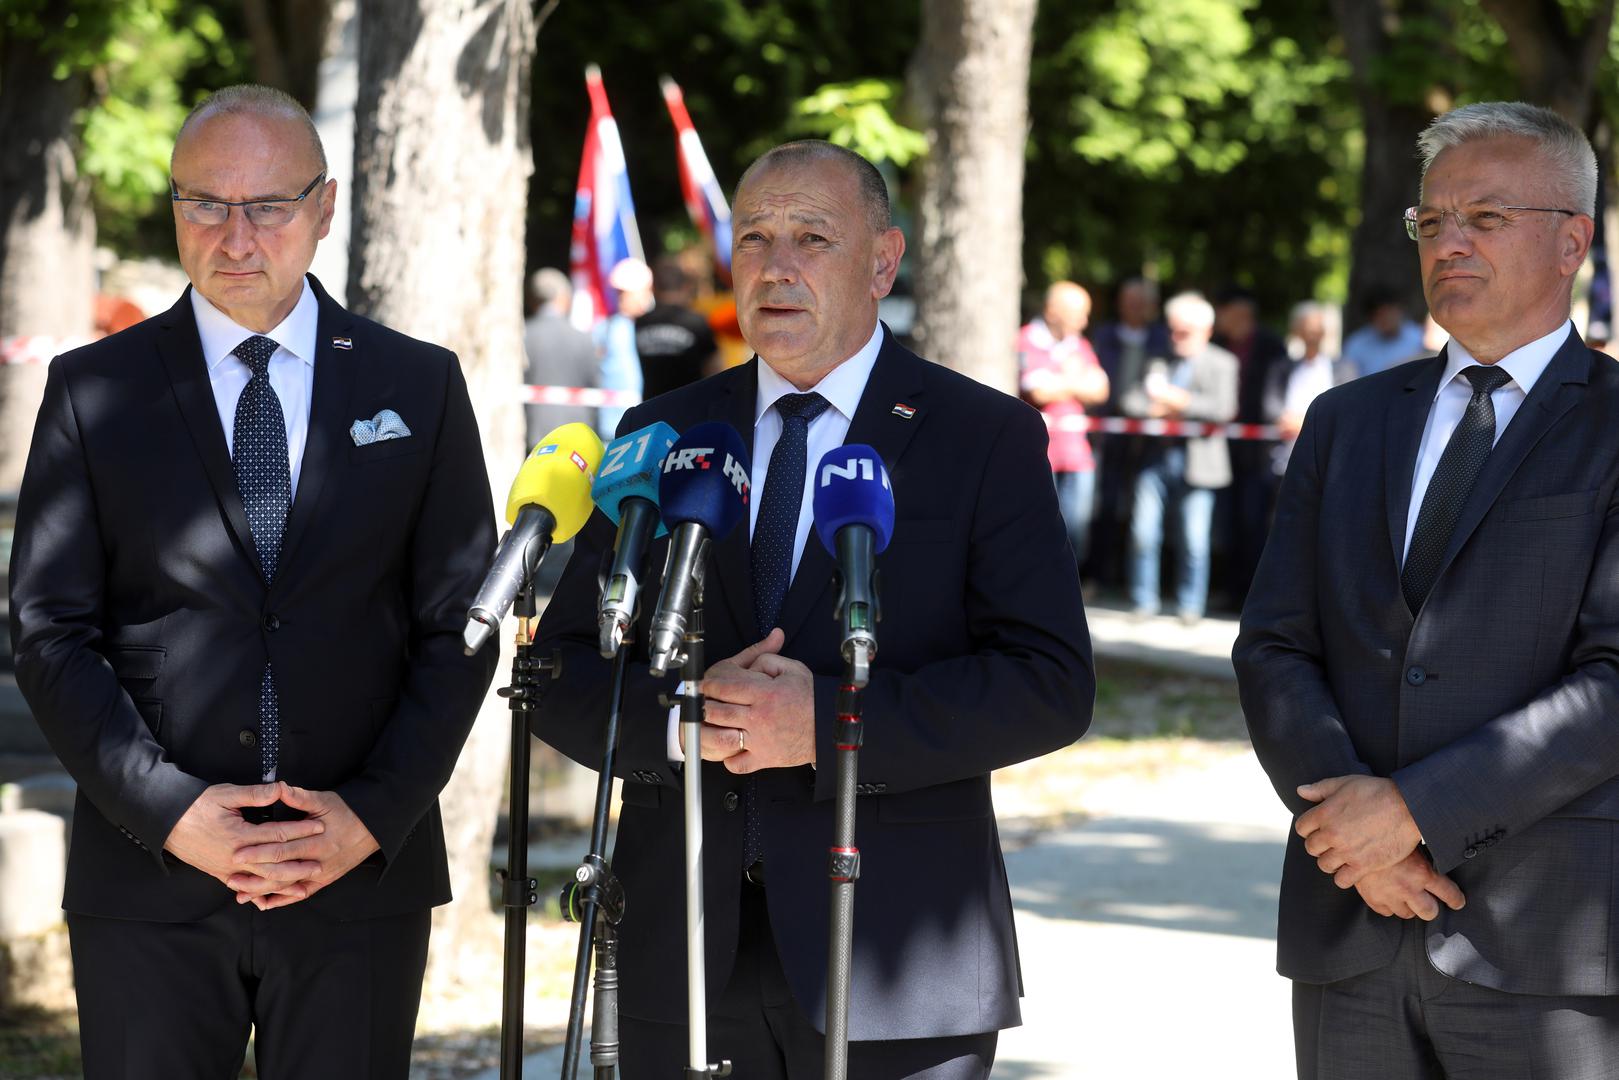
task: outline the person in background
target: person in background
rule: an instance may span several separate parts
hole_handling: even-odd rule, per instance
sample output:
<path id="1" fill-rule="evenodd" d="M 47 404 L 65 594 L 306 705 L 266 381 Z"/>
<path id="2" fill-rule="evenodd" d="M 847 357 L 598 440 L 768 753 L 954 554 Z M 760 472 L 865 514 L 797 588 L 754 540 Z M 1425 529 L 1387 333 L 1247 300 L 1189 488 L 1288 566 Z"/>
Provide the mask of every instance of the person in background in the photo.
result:
<path id="1" fill-rule="evenodd" d="M 1131 601 L 1136 617 L 1156 615 L 1160 606 L 1160 562 L 1166 513 L 1173 513 L 1177 524 L 1174 536 L 1178 570 L 1175 593 L 1177 614 L 1184 623 L 1194 624 L 1202 618 L 1207 602 L 1212 519 L 1215 491 L 1230 484 L 1231 472 L 1226 436 L 1217 434 L 1188 437 L 1161 437 L 1150 440 L 1136 484 L 1131 533 L 1132 543 Z M 1193 291 L 1174 296 L 1165 307 L 1174 358 L 1151 360 L 1141 384 L 1122 403 L 1128 415 L 1145 418 L 1229 422 L 1237 411 L 1237 362 L 1230 353 L 1211 343 L 1215 311 L 1205 298 Z"/>
<path id="2" fill-rule="evenodd" d="M 635 340 L 635 321 L 653 307 L 652 275 L 648 266 L 639 259 L 631 257 L 618 262 L 609 274 L 608 283 L 617 293 L 617 311 L 597 325 L 601 353 L 600 384 L 603 389 L 618 391 L 639 400 L 643 393 L 642 371 Z M 608 405 L 598 411 L 597 429 L 604 441 L 610 441 L 629 405 Z"/>
<path id="3" fill-rule="evenodd" d="M 1046 419 L 1050 441 L 1048 451 L 1062 512 L 1078 566 L 1083 566 L 1087 553 L 1095 490 L 1095 463 L 1088 434 L 1075 423 L 1083 420 L 1087 407 L 1102 405 L 1110 395 L 1108 379 L 1083 333 L 1089 319 L 1091 304 L 1089 293 L 1075 282 L 1063 281 L 1052 284 L 1046 292 L 1043 315 L 1021 328 L 1018 339 L 1021 389 L 1024 399 L 1039 408 Z"/>
<path id="4" fill-rule="evenodd" d="M 1313 300 L 1296 304 L 1290 313 L 1287 345 L 1289 362 L 1273 369 L 1265 387 L 1262 421 L 1281 428 L 1283 441 L 1269 445 L 1272 476 L 1278 481 L 1284 472 L 1310 404 L 1327 389 L 1355 378 L 1359 374 L 1351 362 L 1333 358 L 1331 344 L 1337 333 L 1338 313 L 1334 308 Z"/>
<path id="5" fill-rule="evenodd" d="M 715 336 L 706 318 L 692 309 L 695 293 L 694 284 L 677 255 L 667 254 L 656 259 L 652 268 L 654 306 L 635 319 L 635 344 L 641 367 L 644 399 L 648 399 L 702 378 L 718 369 Z"/>
<path id="6" fill-rule="evenodd" d="M 535 271 L 528 280 L 525 300 L 526 312 L 524 335 L 527 384 L 571 388 L 594 388 L 600 384 L 600 365 L 593 341 L 569 322 L 573 291 L 568 276 L 559 269 L 547 267 Z M 573 421 L 596 426 L 596 408 L 582 405 L 530 404 L 525 405 L 526 447 L 533 448 L 554 427 Z"/>
<path id="7" fill-rule="evenodd" d="M 1352 363 L 1361 375 L 1375 374 L 1424 355 L 1433 355 L 1426 347 L 1423 327 L 1410 318 L 1401 305 L 1398 293 L 1385 287 L 1369 289 L 1365 303 L 1367 323 L 1346 338 L 1342 358 Z"/>

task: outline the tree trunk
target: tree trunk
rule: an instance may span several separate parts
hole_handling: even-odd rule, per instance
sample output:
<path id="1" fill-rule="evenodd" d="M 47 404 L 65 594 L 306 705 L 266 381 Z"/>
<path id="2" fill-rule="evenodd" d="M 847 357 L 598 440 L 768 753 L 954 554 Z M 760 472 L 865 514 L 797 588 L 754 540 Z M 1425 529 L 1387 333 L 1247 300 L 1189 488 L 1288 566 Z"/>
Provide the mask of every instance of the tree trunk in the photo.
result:
<path id="1" fill-rule="evenodd" d="M 923 162 L 915 278 L 918 307 L 917 342 L 928 357 L 1005 391 L 1015 392 L 1017 384 L 1015 348 L 1021 284 L 1022 204 L 1032 26 L 1037 0 L 922 0 L 922 35 L 910 72 L 910 93 L 922 116 L 930 148 Z"/>
<path id="2" fill-rule="evenodd" d="M 528 79 L 535 45 L 529 0 L 361 0 L 360 86 L 357 105 L 349 298 L 354 309 L 413 336 L 442 344 L 458 352 L 479 420 L 489 474 L 501 498 L 523 451 L 523 415 L 515 392 L 523 376 L 522 306 L 524 214 L 532 160 L 528 137 Z M 486 703 L 441 801 L 456 900 L 434 914 L 435 941 L 428 984 L 440 989 L 452 978 L 458 954 L 492 927 L 488 891 L 489 856 L 504 780 L 511 713 L 493 695 Z"/>
<path id="3" fill-rule="evenodd" d="M 1571 29 L 1559 0 L 1481 0 L 1480 4 L 1504 29 L 1524 100 L 1551 108 L 1580 128 L 1589 131 L 1597 103 L 1594 91 L 1598 74 L 1607 51 L 1614 12 L 1614 0 L 1601 0 L 1581 26 Z"/>
<path id="4" fill-rule="evenodd" d="M 1390 289 L 1399 295 L 1408 314 L 1418 317 L 1425 309 L 1417 253 L 1400 220 L 1404 209 L 1419 201 L 1421 170 L 1416 155 L 1416 139 L 1434 114 L 1424 106 L 1390 99 L 1374 74 L 1379 57 L 1387 55 L 1398 21 L 1396 0 L 1332 0 L 1332 9 L 1350 60 L 1362 113 L 1365 145 L 1361 184 L 1361 219 L 1352 236 L 1349 291 L 1344 320 L 1345 335 L 1365 322 L 1367 294 Z"/>
<path id="5" fill-rule="evenodd" d="M 95 230 L 87 180 L 78 172 L 73 117 L 89 96 L 88 76 L 78 73 L 61 80 L 52 77 L 58 58 L 36 40 L 0 29 L 0 146 L 6 149 L 0 156 L 0 339 L 21 334 L 75 339 L 91 332 L 95 283 L 93 259 Z M 44 383 L 44 365 L 0 365 L 0 492 L 18 487 Z M 67 5 L 52 5 L 42 17 L 62 17 Z"/>
<path id="6" fill-rule="evenodd" d="M 332 20 L 333 0 L 278 0 L 272 5 L 269 0 L 242 0 L 241 9 L 253 49 L 254 78 L 261 83 L 286 91 L 313 112 L 320 86 L 320 64 L 329 51 L 328 30 Z"/>

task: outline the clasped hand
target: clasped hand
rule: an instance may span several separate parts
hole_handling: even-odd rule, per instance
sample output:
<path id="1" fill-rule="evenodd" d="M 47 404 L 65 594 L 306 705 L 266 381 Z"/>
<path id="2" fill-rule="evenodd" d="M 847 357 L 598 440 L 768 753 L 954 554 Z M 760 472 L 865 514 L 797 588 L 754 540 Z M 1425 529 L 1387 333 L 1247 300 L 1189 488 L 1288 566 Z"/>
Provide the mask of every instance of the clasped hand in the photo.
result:
<path id="1" fill-rule="evenodd" d="M 256 785 L 216 784 L 205 790 L 175 825 L 165 843 L 166 851 L 217 879 L 234 892 L 238 903 L 252 903 L 262 911 L 285 906 L 308 898 L 352 869 L 380 847 L 368 829 L 336 793 L 303 789 L 279 781 Z M 243 808 L 268 806 L 278 802 L 306 813 L 305 819 L 252 824 L 243 817 Z"/>
<path id="2" fill-rule="evenodd" d="M 722 762 L 730 772 L 744 774 L 766 769 L 815 763 L 814 692 L 813 675 L 803 663 L 780 655 L 785 638 L 778 627 L 762 640 L 709 667 L 699 687 L 705 698 L 701 740 L 702 759 Z M 684 750 L 684 728 L 680 739 Z"/>

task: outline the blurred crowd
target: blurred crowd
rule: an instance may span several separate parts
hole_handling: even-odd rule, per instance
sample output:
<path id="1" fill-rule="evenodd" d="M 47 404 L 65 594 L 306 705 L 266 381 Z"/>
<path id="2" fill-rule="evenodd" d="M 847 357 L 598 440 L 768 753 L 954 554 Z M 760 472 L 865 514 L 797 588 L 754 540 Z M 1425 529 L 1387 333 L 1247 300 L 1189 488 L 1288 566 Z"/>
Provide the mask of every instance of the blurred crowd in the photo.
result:
<path id="1" fill-rule="evenodd" d="M 1113 320 L 1092 326 L 1092 297 L 1076 282 L 1057 282 L 1047 289 L 1042 312 L 1019 331 L 1018 346 L 1022 395 L 1045 414 L 1051 434 L 1049 455 L 1063 513 L 1089 596 L 1101 589 L 1122 592 L 1133 614 L 1143 619 L 1167 613 L 1193 625 L 1211 608 L 1240 611 L 1266 539 L 1276 490 L 1310 402 L 1331 386 L 1437 352 L 1445 337 L 1430 321 L 1426 328 L 1409 317 L 1392 291 L 1370 294 L 1361 327 L 1344 339 L 1337 307 L 1307 299 L 1289 312 L 1285 339 L 1264 326 L 1255 296 L 1237 288 L 1210 298 L 1188 290 L 1162 301 L 1156 283 L 1140 277 L 1122 282 L 1113 298 Z M 1090 431 L 1073 418 L 1086 416 L 1264 425 L 1267 431 L 1235 437 L 1223 430 L 1185 437 Z"/>

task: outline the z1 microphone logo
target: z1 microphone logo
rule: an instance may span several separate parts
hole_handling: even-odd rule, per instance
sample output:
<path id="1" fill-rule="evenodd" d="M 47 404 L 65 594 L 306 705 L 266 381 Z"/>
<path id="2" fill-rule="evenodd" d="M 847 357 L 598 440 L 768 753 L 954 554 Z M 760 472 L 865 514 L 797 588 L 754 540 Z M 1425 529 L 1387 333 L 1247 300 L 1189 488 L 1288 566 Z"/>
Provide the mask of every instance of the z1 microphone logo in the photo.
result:
<path id="1" fill-rule="evenodd" d="M 870 482 L 880 477 L 882 485 L 885 489 L 889 488 L 889 478 L 885 470 L 877 466 L 871 458 L 851 457 L 843 467 L 829 462 L 822 467 L 820 486 L 824 488 L 831 485 L 833 476 L 852 481 L 859 480 Z"/>

